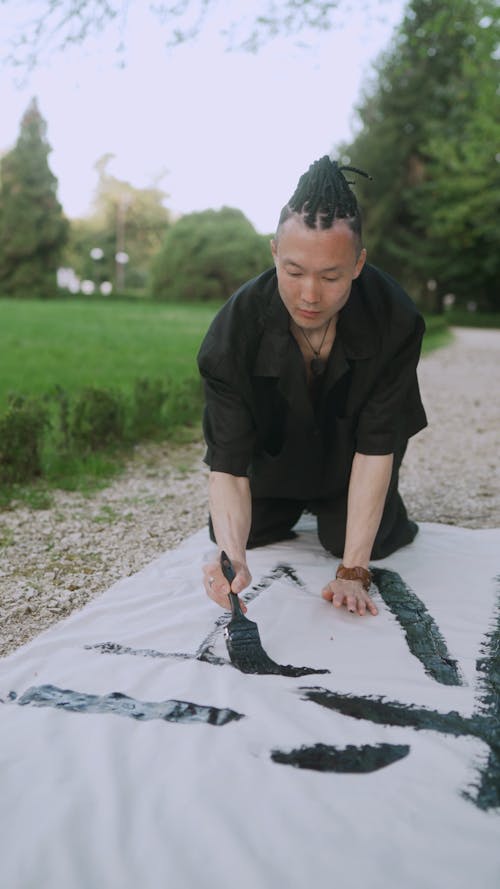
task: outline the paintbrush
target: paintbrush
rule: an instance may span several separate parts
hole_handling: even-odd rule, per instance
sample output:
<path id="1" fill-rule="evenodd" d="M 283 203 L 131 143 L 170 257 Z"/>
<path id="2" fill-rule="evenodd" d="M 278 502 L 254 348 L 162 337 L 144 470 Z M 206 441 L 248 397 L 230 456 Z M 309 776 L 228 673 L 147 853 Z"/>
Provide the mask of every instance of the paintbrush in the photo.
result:
<path id="1" fill-rule="evenodd" d="M 241 671 L 247 673 L 280 673 L 280 666 L 270 659 L 263 648 L 261 643 L 257 624 L 244 616 L 237 594 L 230 592 L 229 597 L 232 616 L 224 631 L 227 649 L 232 663 Z M 226 553 L 222 551 L 220 561 L 222 573 L 231 586 L 236 575 L 232 563 Z"/>
<path id="2" fill-rule="evenodd" d="M 329 669 L 318 669 L 306 667 L 295 667 L 291 665 L 281 665 L 272 660 L 264 650 L 261 643 L 257 624 L 244 616 L 238 596 L 230 591 L 229 598 L 232 616 L 224 631 L 227 649 L 233 666 L 245 673 L 264 674 L 274 674 L 292 677 L 297 677 L 317 673 L 329 673 Z M 222 551 L 220 561 L 222 572 L 227 581 L 231 585 L 236 575 L 232 563 L 226 553 Z"/>

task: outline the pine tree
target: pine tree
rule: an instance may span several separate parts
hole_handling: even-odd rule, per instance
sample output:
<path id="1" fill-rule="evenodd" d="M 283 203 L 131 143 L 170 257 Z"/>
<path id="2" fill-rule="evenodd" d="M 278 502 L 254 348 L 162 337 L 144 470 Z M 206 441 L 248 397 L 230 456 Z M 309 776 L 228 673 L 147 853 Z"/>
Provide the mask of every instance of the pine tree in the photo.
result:
<path id="1" fill-rule="evenodd" d="M 39 111 L 36 100 L 33 98 L 22 120 L 18 139 L 14 148 L 2 158 L 0 166 L 0 295 L 17 297 L 46 298 L 56 295 L 56 273 L 62 248 L 66 242 L 68 225 L 57 197 L 57 181 L 48 164 L 48 156 L 51 150 L 46 138 L 46 124 Z"/>

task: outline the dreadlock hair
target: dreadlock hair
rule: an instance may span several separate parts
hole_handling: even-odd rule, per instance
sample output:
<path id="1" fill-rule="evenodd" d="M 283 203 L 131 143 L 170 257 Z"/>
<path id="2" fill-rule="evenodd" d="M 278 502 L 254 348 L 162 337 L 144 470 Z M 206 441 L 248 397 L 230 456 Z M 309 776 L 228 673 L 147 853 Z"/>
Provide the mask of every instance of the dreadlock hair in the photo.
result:
<path id="1" fill-rule="evenodd" d="M 369 179 L 373 178 L 365 172 L 353 166 L 339 166 L 338 161 L 332 161 L 329 156 L 325 155 L 310 166 L 307 172 L 300 177 L 296 190 L 281 212 L 277 230 L 295 213 L 300 214 L 305 225 L 313 229 L 329 229 L 336 220 L 345 220 L 357 238 L 361 248 L 362 238 L 362 230 L 361 215 L 356 198 L 350 187 L 354 182 L 347 180 L 343 174 L 344 170 L 360 174 Z"/>

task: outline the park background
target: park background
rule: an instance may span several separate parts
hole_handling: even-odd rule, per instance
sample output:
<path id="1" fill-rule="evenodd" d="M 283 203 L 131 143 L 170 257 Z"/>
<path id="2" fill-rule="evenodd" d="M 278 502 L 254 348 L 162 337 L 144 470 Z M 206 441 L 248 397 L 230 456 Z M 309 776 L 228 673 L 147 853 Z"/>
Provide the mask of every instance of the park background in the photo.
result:
<path id="1" fill-rule="evenodd" d="M 370 260 L 398 277 L 424 312 L 428 326 L 424 349 L 440 346 L 450 338 L 449 324 L 499 325 L 497 233 L 500 187 L 498 91 L 498 9 L 487 0 L 409 0 L 368 0 L 362 3 L 287 0 L 239 5 L 237 15 L 221 0 L 188 0 L 175 6 L 116 2 L 4 2 L 0 4 L 2 120 L 0 174 L 0 498 L 5 507 L 22 500 L 42 509 L 50 505 L 53 487 L 84 490 L 106 483 L 133 444 L 149 438 L 189 441 L 200 437 L 200 388 L 195 366 L 196 350 L 214 312 L 239 284 L 269 265 L 269 241 L 280 209 L 309 163 L 326 152 L 371 173 L 372 182 L 355 175 Z"/>

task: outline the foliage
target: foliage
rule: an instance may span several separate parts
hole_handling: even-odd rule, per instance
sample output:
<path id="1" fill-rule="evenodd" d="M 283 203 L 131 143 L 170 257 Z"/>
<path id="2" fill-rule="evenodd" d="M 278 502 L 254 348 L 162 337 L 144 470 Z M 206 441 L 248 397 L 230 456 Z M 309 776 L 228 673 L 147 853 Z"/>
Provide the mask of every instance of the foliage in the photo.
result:
<path id="1" fill-rule="evenodd" d="M 169 229 L 160 252 L 154 261 L 151 274 L 151 291 L 155 299 L 178 301 L 191 301 L 224 300 L 246 280 L 258 274 L 271 264 L 269 243 L 266 237 L 258 234 L 240 210 L 224 207 L 220 210 L 206 210 L 184 216 Z"/>
<path id="2" fill-rule="evenodd" d="M 215 19 L 221 21 L 220 30 L 230 49 L 240 48 L 252 52 L 277 35 L 295 35 L 327 29 L 336 25 L 338 8 L 345 16 L 349 11 L 349 0 L 279 0 L 261 0 L 251 5 L 247 13 L 239 6 L 231 10 L 231 6 L 221 0 L 180 0 L 180 2 L 164 2 L 148 4 L 147 13 L 156 17 L 159 25 L 165 28 L 166 46 L 170 48 L 195 38 L 209 22 Z M 126 34 L 128 27 L 133 27 L 133 13 L 140 4 L 129 0 L 51 0 L 39 12 L 23 23 L 23 31 L 14 38 L 10 63 L 31 68 L 50 52 L 59 51 L 70 45 L 86 42 L 103 30 L 113 30 L 117 37 L 117 53 L 123 55 L 126 49 Z M 30 6 L 29 0 L 17 0 L 16 7 Z M 370 5 L 367 1 L 364 8 L 369 10 Z M 14 0 L 1 0 L 6 4 Z"/>
<path id="3" fill-rule="evenodd" d="M 9 502 L 8 490 L 15 484 L 25 484 L 42 477 L 74 490 L 77 476 L 86 475 L 92 467 L 108 476 L 131 444 L 147 439 L 163 439 L 175 436 L 179 429 L 199 424 L 202 406 L 202 391 L 198 374 L 180 381 L 139 379 L 135 382 L 132 395 L 96 387 L 84 389 L 73 398 L 61 387 L 42 397 L 25 398 L 14 395 L 5 414 L 0 415 L 0 503 Z M 102 461 L 98 454 L 104 454 L 115 460 Z"/>
<path id="4" fill-rule="evenodd" d="M 500 216 L 500 155 L 494 153 L 500 144 L 500 117 L 491 113 L 498 102 L 495 81 L 488 73 L 488 67 L 483 60 L 470 56 L 463 66 L 469 73 L 468 82 L 476 84 L 475 96 L 463 95 L 453 111 L 454 131 L 438 126 L 436 121 L 429 129 L 429 137 L 425 147 L 427 158 L 427 176 L 415 191 L 414 199 L 416 210 L 420 218 L 427 221 L 426 234 L 433 244 L 431 275 L 442 283 L 442 288 L 455 294 L 459 303 L 464 304 L 472 298 L 480 308 L 500 310 L 500 293 L 498 285 L 500 262 L 498 247 L 498 220 Z"/>
<path id="5" fill-rule="evenodd" d="M 123 438 L 124 428 L 124 407 L 120 395 L 109 390 L 90 387 L 84 389 L 77 399 L 73 411 L 70 435 L 80 451 L 94 451 L 108 447 L 118 442 Z"/>
<path id="6" fill-rule="evenodd" d="M 342 152 L 373 176 L 373 182 L 359 182 L 358 190 L 364 211 L 367 243 L 374 260 L 403 281 L 427 309 L 440 307 L 443 295 L 453 291 L 460 300 L 478 296 L 481 302 L 500 308 L 500 298 L 492 285 L 499 272 L 499 253 L 493 247 L 493 232 L 500 207 L 499 154 L 500 122 L 493 112 L 497 82 L 494 59 L 498 36 L 498 20 L 491 0 L 459 0 L 451 5 L 439 0 L 411 0 L 402 24 L 389 51 L 382 56 L 377 67 L 377 79 L 367 91 L 359 109 L 361 129 L 351 145 L 342 147 Z M 434 290 L 426 287 L 429 280 L 438 282 Z"/>
<path id="7" fill-rule="evenodd" d="M 487 313 L 476 311 L 471 311 L 464 309 L 452 309 L 446 312 L 446 318 L 449 325 L 461 327 L 473 327 L 487 329 L 500 329 L 500 312 Z"/>
<path id="8" fill-rule="evenodd" d="M 442 314 L 437 315 L 429 315 L 425 317 L 426 328 L 422 345 L 422 356 L 430 352 L 449 344 L 453 339 L 453 335 L 448 325 L 446 316 Z"/>
<path id="9" fill-rule="evenodd" d="M 203 400 L 203 391 L 200 377 L 197 375 L 186 378 L 171 388 L 169 399 L 167 403 L 167 411 L 166 415 L 168 427 L 173 428 L 177 426 L 184 426 L 192 424 L 195 419 L 201 418 L 201 412 Z"/>
<path id="10" fill-rule="evenodd" d="M 80 279 L 93 281 L 98 287 L 104 281 L 112 282 L 116 291 L 122 292 L 125 288 L 145 288 L 152 258 L 159 250 L 170 221 L 169 212 L 164 206 L 165 194 L 156 184 L 144 189 L 136 188 L 129 183 L 118 179 L 108 172 L 108 167 L 114 155 L 107 154 L 96 163 L 99 176 L 92 214 L 88 217 L 71 222 L 69 242 L 64 257 L 64 264 L 72 268 Z M 119 251 L 128 254 L 128 261 L 125 266 L 115 262 L 115 256 Z M 90 254 L 97 250 L 102 252 L 102 256 L 96 259 Z"/>
<path id="11" fill-rule="evenodd" d="M 133 393 L 132 426 L 135 436 L 139 439 L 154 435 L 161 423 L 163 407 L 168 398 L 169 390 L 166 380 L 141 378 L 135 381 Z"/>
<path id="12" fill-rule="evenodd" d="M 61 205 L 57 199 L 57 181 L 50 169 L 47 160 L 50 149 L 46 137 L 46 125 L 38 109 L 37 102 L 33 99 L 22 120 L 19 135 L 16 146 L 1 159 L 0 167 L 0 292 L 5 296 L 27 297 L 34 296 L 45 298 L 53 296 L 56 290 L 56 273 L 62 248 L 67 236 L 67 223 L 63 216 Z"/>
<path id="13" fill-rule="evenodd" d="M 42 471 L 41 456 L 43 437 L 48 425 L 48 417 L 46 408 L 36 399 L 28 399 L 12 396 L 7 410 L 0 418 L 0 483 L 9 484 L 33 478 L 40 475 Z"/>
<path id="14" fill-rule="evenodd" d="M 195 357 L 199 344 L 218 306 L 211 304 L 181 306 L 144 301 L 113 303 L 74 301 L 25 301 L 4 299 L 0 304 L 0 323 L 3 335 L 2 374 L 0 378 L 0 456 L 3 442 L 12 442 L 9 452 L 17 453 L 18 441 L 10 427 L 13 422 L 18 429 L 17 412 L 14 417 L 5 393 L 15 388 L 24 392 L 23 403 L 35 404 L 46 416 L 51 425 L 45 425 L 38 438 L 38 457 L 23 461 L 19 472 L 9 474 L 22 484 L 29 482 L 31 470 L 42 473 L 39 486 L 54 485 L 72 489 L 95 484 L 95 479 L 106 479 L 117 469 L 131 444 L 149 438 L 175 440 L 182 434 L 199 437 L 202 397 Z M 0 502 L 8 502 L 10 496 L 1 485 L 8 485 L 6 469 L 0 478 Z M 117 419 L 117 404 L 121 405 L 122 417 Z M 16 489 L 15 497 L 26 495 Z M 94 393 L 82 397 L 85 389 Z M 22 435 L 30 440 L 23 427 Z"/>

